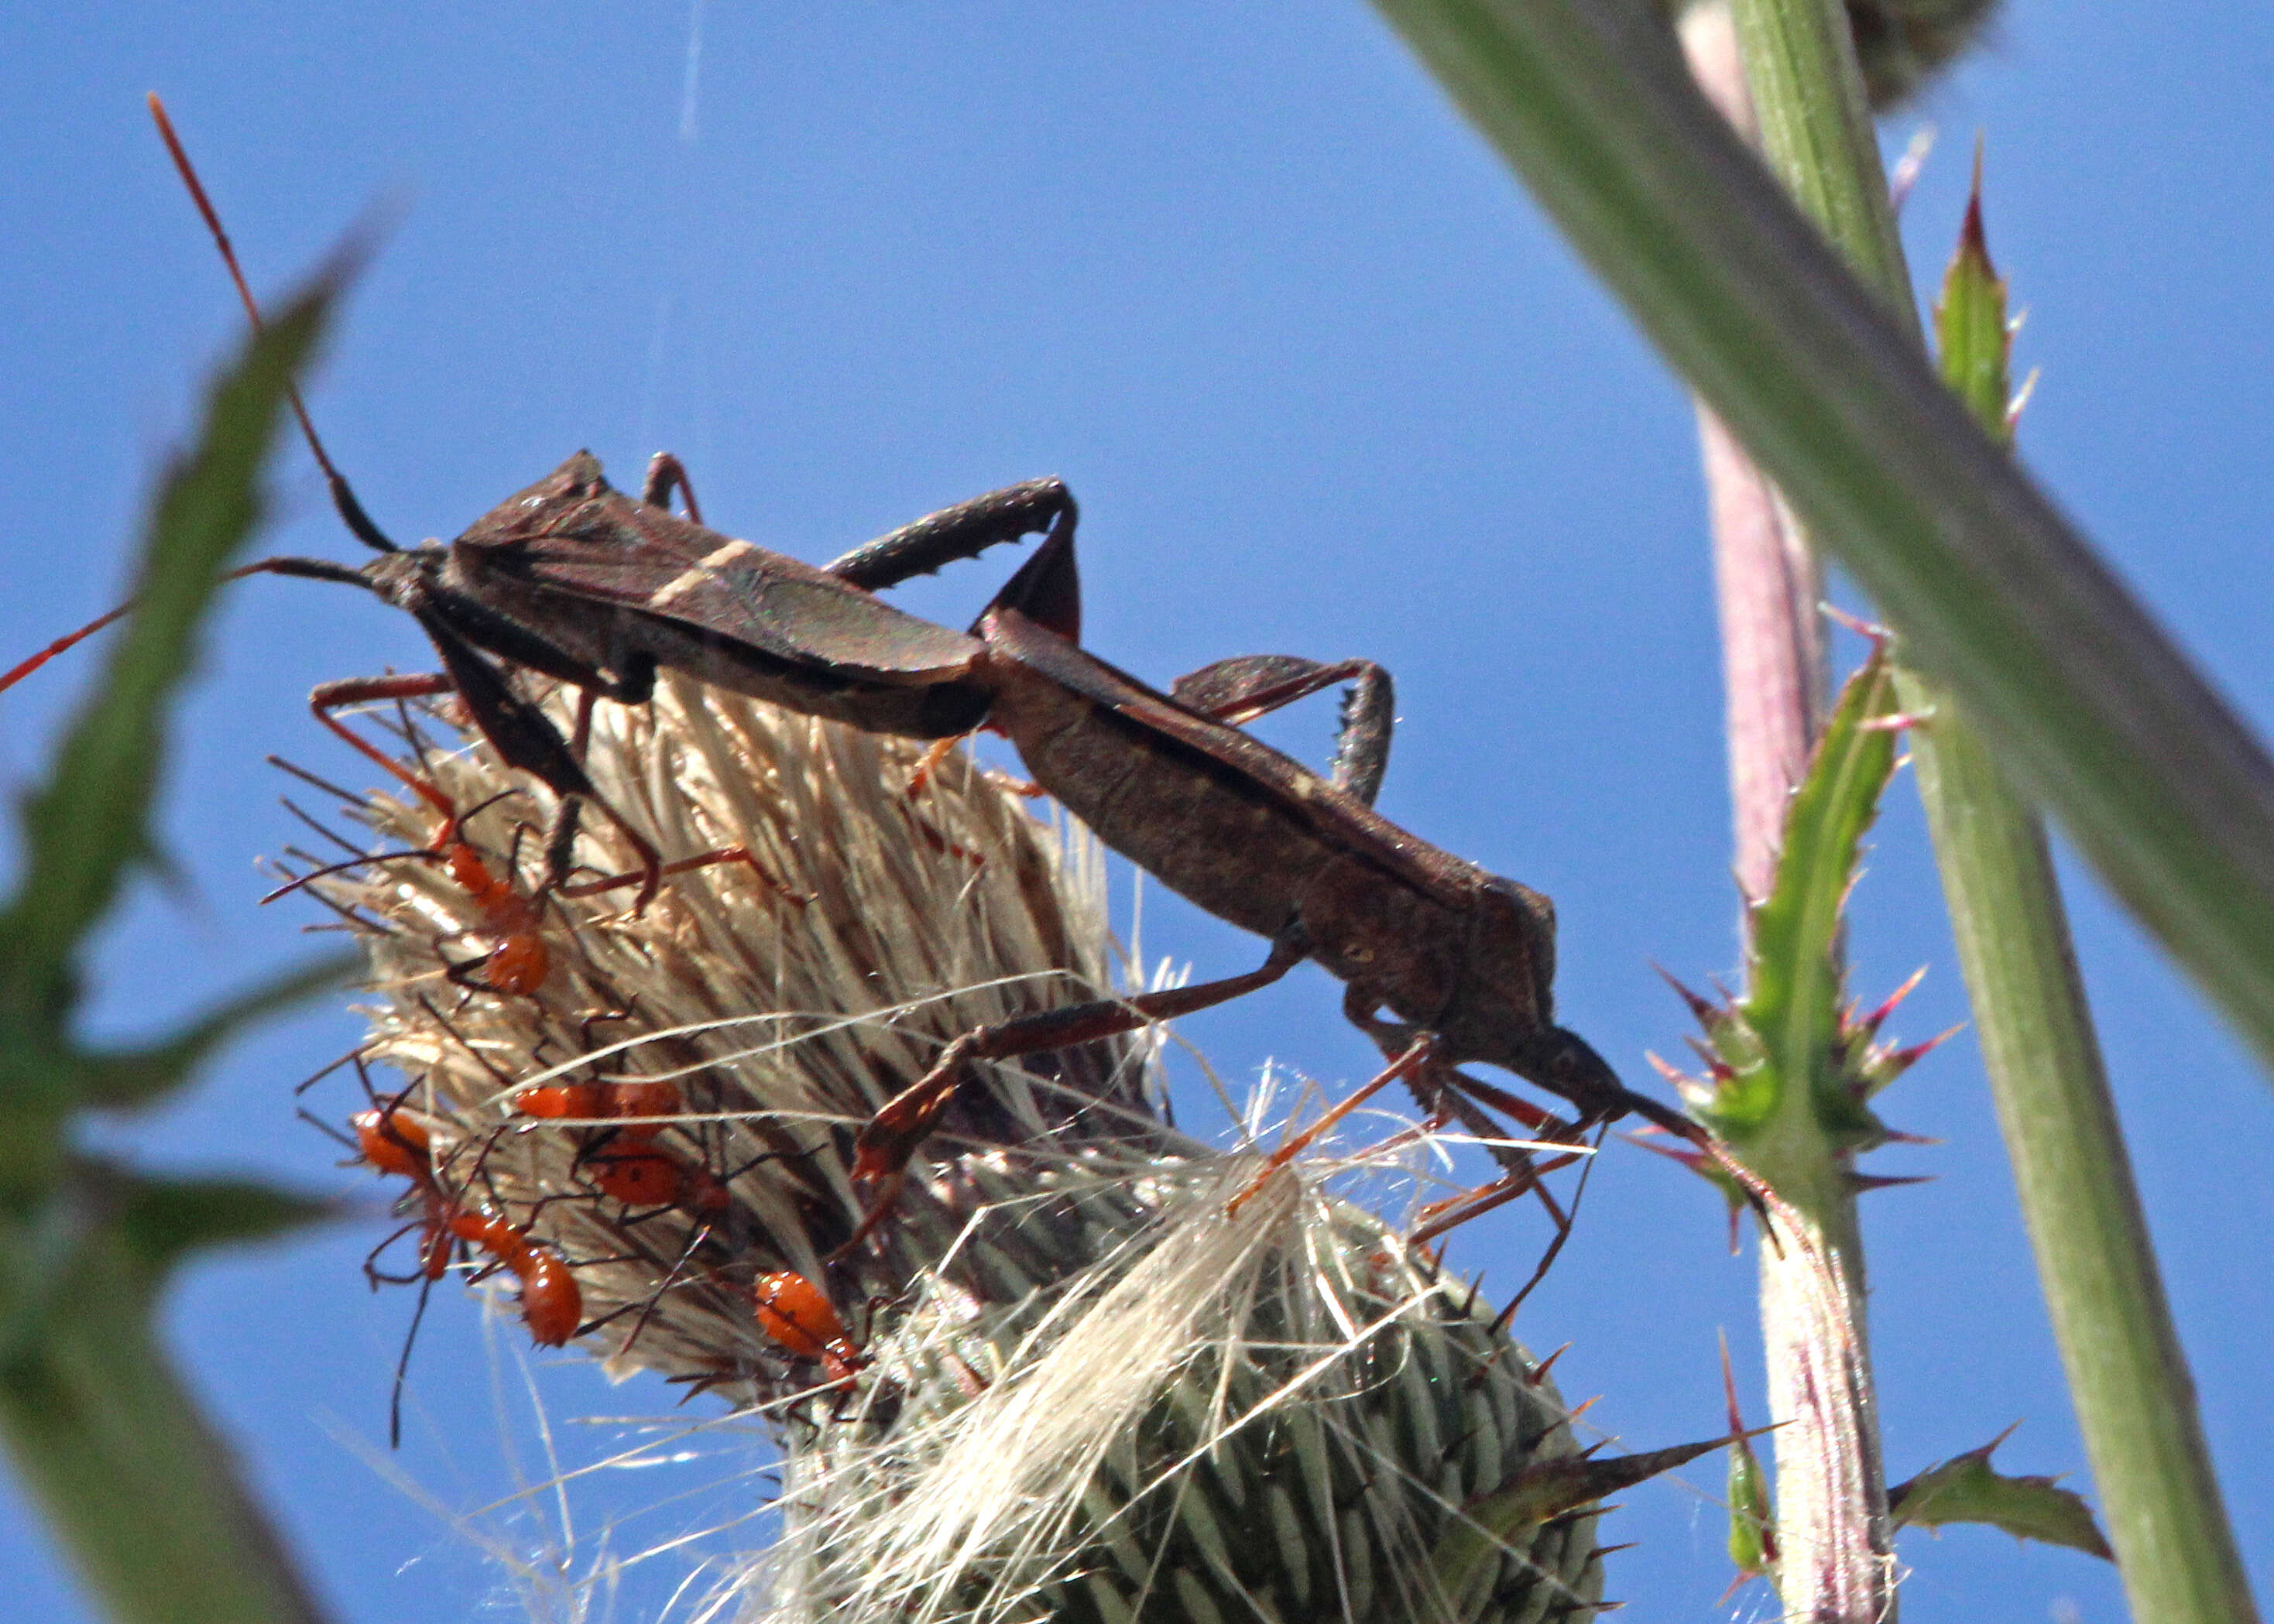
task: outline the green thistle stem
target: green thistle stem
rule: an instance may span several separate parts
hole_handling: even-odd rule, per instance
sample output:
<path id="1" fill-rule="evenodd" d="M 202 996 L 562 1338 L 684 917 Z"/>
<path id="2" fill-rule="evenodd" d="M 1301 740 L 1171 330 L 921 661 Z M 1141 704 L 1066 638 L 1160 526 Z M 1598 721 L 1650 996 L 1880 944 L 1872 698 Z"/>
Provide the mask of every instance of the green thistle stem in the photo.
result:
<path id="1" fill-rule="evenodd" d="M 2225 1518 L 2115 1116 L 2042 826 L 2007 786 L 1946 686 L 1918 671 L 1897 678 L 1905 707 L 1930 719 L 1913 737 L 1918 778 L 1980 1040 L 2056 1331 L 2135 1619 L 2181 1620 L 2246 1620 L 2255 1616 Z M 1866 282 L 1916 332 L 1916 299 L 1901 254 L 1846 23 L 1834 0 L 1732 0 L 1738 34 L 1773 168 Z M 1943 367 L 1994 438 L 2007 437 L 2003 297 L 1998 297 L 1985 333 L 1946 330 Z M 1981 250 L 1977 214 L 1961 257 Z M 1785 1568 L 1787 1606 L 1805 1575 Z"/>
<path id="2" fill-rule="evenodd" d="M 1987 1072 L 2097 1489 L 2135 1619 L 2143 1624 L 2209 1624 L 2257 1618 L 2213 1472 L 2182 1350 L 2169 1312 L 2067 930 L 2067 922 L 2041 823 L 2007 787 L 1977 735 L 1959 720 L 1946 693 L 1912 673 L 1902 680 L 1906 705 L 1935 707 L 1933 720 L 1914 735 L 1916 765 Z"/>
<path id="3" fill-rule="evenodd" d="M 1796 1177 L 1772 1182 L 1801 1209 L 1849 1283 L 1847 1325 L 1832 1327 L 1807 1311 L 1803 1261 L 1767 1245 L 1760 1249 L 1761 1310 L 1773 1419 L 1792 1423 L 1776 1435 L 1780 1591 L 1791 1616 L 1893 1621 L 1896 1609 L 1885 1479 L 1870 1371 L 1862 1237 L 1855 1190 L 1841 1146 L 1823 1134 L 1809 1134 L 1796 1147 L 1813 1152 Z M 1917 327 L 1848 20 L 1838 0 L 1730 0 L 1738 43 L 1767 162 L 1787 189 L 1916 337 Z M 1826 1396 L 1813 1372 L 1847 1348 L 1853 1386 L 1846 1394 Z"/>
<path id="4" fill-rule="evenodd" d="M 1600 0 L 1380 0 L 1377 4 L 1665 354 L 1743 441 L 1905 635 L 1910 653 L 1950 681 L 2017 780 L 2058 814 L 2084 853 L 2265 1056 L 2274 1056 L 2274 762 L 2049 502 L 2007 459 L 1931 372 L 1909 328 L 1856 283 L 1698 94 L 1665 29 L 1648 8 Z"/>
<path id="5" fill-rule="evenodd" d="M 2135 1620 L 2192 1624 L 2256 1616 L 2225 1511 L 2118 1122 L 2041 820 L 2011 791 L 1947 690 L 1918 673 L 1897 676 L 1904 707 L 1929 718 L 1913 735 L 1917 774 L 1992 1091 L 2069 1387 Z M 1937 312 L 1944 374 L 1994 435 L 2007 437 L 2008 345 L 2005 297 L 1983 235 L 1977 192 Z"/>

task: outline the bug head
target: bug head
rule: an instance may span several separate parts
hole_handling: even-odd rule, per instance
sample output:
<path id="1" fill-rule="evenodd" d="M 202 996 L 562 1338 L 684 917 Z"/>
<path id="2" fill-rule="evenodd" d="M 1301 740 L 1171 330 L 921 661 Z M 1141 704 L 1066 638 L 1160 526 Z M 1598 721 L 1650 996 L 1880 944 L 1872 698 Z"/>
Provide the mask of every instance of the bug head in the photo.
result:
<path id="1" fill-rule="evenodd" d="M 1466 913 L 1467 927 L 1452 998 L 1434 1024 L 1451 1046 L 1456 1059 L 1480 1061 L 1528 1075 L 1518 1060 L 1539 1031 L 1550 1026 L 1554 1017 L 1555 916 L 1548 898 L 1510 880 L 1484 875 Z"/>
<path id="2" fill-rule="evenodd" d="M 1624 1113 L 1629 1093 L 1608 1062 L 1584 1039 L 1560 1026 L 1542 1026 L 1519 1049 L 1510 1068 L 1526 1080 L 1577 1105 L 1585 1115 L 1615 1116 Z"/>

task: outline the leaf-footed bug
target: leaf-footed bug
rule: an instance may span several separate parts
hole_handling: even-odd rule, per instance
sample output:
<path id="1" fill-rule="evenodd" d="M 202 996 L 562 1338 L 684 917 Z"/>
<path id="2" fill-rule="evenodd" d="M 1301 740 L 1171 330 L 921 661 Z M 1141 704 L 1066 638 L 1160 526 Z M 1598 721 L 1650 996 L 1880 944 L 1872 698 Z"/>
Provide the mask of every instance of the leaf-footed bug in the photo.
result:
<path id="1" fill-rule="evenodd" d="M 400 772 L 332 714 L 347 704 L 455 693 L 502 759 L 551 787 L 561 807 L 546 846 L 549 884 L 567 879 L 581 803 L 596 803 L 638 855 L 641 906 L 653 894 L 664 866 L 651 843 L 595 792 L 570 742 L 509 678 L 528 670 L 580 689 L 579 735 L 596 696 L 641 704 L 663 666 L 802 712 L 884 733 L 940 740 L 968 732 L 985 712 L 988 693 L 969 673 L 982 649 L 975 639 L 892 609 L 871 592 L 1037 530 L 1071 536 L 1077 508 L 1062 483 L 1048 477 L 1013 485 L 933 514 L 819 568 L 704 527 L 683 466 L 666 453 L 655 457 L 637 500 L 610 487 L 596 458 L 582 451 L 485 515 L 450 543 L 398 547 L 372 520 L 324 448 L 296 390 L 293 409 L 347 529 L 379 555 L 359 568 L 323 560 L 279 557 L 239 567 L 226 578 L 267 573 L 356 584 L 410 613 L 435 646 L 442 673 L 327 682 L 310 699 L 317 718 L 358 751 Z M 260 312 L 219 218 L 155 96 L 152 114 L 256 328 Z M 0 676 L 0 689 L 125 612 L 124 605 Z M 686 519 L 668 508 L 674 493 L 686 497 Z"/>
<path id="2" fill-rule="evenodd" d="M 878 1112 L 856 1145 L 855 1177 L 878 1192 L 846 1253 L 887 1213 L 908 1160 L 944 1113 L 971 1063 L 1060 1048 L 1200 1010 L 1268 984 L 1309 958 L 1345 982 L 1344 1014 L 1396 1062 L 1370 1088 L 1403 1076 L 1426 1108 L 1457 1116 L 1494 1146 L 1516 1191 L 1533 1187 L 1539 1171 L 1478 1102 L 1507 1110 L 1511 1096 L 1457 1071 L 1464 1061 L 1501 1066 L 1576 1106 L 1577 1124 L 1546 1123 L 1549 1136 L 1566 1139 L 1631 1112 L 1702 1147 L 1709 1141 L 1699 1124 L 1625 1086 L 1589 1044 L 1554 1022 L 1555 914 L 1547 898 L 1431 846 L 1383 819 L 1370 805 L 1386 764 L 1393 705 L 1387 674 L 1365 660 L 1328 665 L 1284 655 L 1232 658 L 1193 673 L 1163 695 L 1079 648 L 1079 584 L 1071 532 L 1052 534 L 997 596 L 973 628 L 986 651 L 974 669 L 991 695 L 987 724 L 1012 739 L 1034 779 L 1116 850 L 1201 908 L 1271 940 L 1271 952 L 1259 969 L 1216 981 L 1065 1008 L 977 1029 L 952 1042 L 931 1071 Z M 1323 778 L 1232 725 L 1349 678 L 1356 680 L 1331 778 Z"/>

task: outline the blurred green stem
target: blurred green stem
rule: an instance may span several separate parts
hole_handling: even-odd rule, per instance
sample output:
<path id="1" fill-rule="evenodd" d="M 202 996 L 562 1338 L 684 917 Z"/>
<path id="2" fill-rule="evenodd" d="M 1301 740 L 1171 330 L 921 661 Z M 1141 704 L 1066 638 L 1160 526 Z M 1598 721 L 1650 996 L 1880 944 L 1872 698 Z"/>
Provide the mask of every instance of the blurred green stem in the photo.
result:
<path id="1" fill-rule="evenodd" d="M 152 1273 L 110 1218 L 110 1194 L 83 1169 L 68 1177 L 49 1211 L 84 1207 L 64 1282 L 41 1296 L 34 1323 L 11 1323 L 10 1347 L 0 1352 L 0 1430 L 23 1482 L 111 1618 L 131 1624 L 316 1624 L 323 1616 L 243 1482 L 232 1454 L 205 1422 L 152 1332 Z M 10 1236 L 0 1249 L 19 1274 L 25 1259 L 47 1250 Z"/>
<path id="2" fill-rule="evenodd" d="M 1906 670 L 1897 679 L 1905 708 L 1924 718 L 1912 748 L 1976 1023 L 2056 1331 L 2135 1620 L 2208 1624 L 2255 1616 L 2218 1490 L 2116 1120 L 2042 826 L 2004 782 L 1947 688 L 1923 673 Z M 1770 165 L 1863 278 L 1916 334 L 1916 305 L 1840 0 L 1730 0 Z M 2000 298 L 1975 345 L 1945 329 L 1945 375 L 1979 386 L 1969 404 L 1993 437 L 2007 438 L 2004 311 Z M 1806 1575 L 1784 1571 L 1787 1610 L 1807 1606 Z M 1980 248 L 1977 214 L 1961 255 Z"/>

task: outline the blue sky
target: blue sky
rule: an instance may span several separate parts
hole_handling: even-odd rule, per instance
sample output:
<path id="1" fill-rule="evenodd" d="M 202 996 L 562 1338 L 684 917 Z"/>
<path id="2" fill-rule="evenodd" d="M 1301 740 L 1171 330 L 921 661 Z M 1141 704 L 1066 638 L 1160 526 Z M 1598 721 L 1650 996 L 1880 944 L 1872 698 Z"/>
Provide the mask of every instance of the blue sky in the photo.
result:
<path id="1" fill-rule="evenodd" d="M 1088 643 L 1156 681 L 1235 651 L 1371 655 L 1396 671 L 1402 718 L 1382 808 L 1428 839 L 1552 893 L 1562 914 L 1562 1014 L 1632 1078 L 1685 1024 L 1651 965 L 1701 981 L 1736 959 L 1716 649 L 1691 417 L 1683 393 L 1369 11 L 1359 6 L 776 5 L 15 9 L 1 26 L 0 482 L 10 508 L 0 654 L 28 650 L 116 600 L 138 508 L 210 364 L 237 340 L 236 307 L 140 111 L 144 91 L 165 93 L 260 285 L 276 289 L 377 204 L 390 222 L 312 395 L 320 425 L 383 526 L 444 537 L 584 445 L 626 476 L 659 446 L 681 452 L 718 525 L 815 560 L 981 489 L 1056 472 L 1082 498 Z M 2262 8 L 2066 8 L 2018 0 L 1979 57 L 1887 131 L 1896 147 L 1924 119 L 1944 133 L 1905 219 L 1920 275 L 1936 277 L 1956 228 L 1972 135 L 1987 134 L 1991 243 L 2027 317 L 2018 361 L 2044 368 L 2022 455 L 2248 716 L 2272 723 L 2274 324 L 2267 297 L 2274 26 Z M 457 1620 L 497 1579 L 453 1522 L 501 1494 L 492 1391 L 518 1383 L 513 1335 L 496 1379 L 472 1305 L 439 1297 L 418 1350 L 410 1439 L 391 1463 L 371 1465 L 408 1300 L 366 1293 L 357 1267 L 376 1222 L 197 1268 L 170 1302 L 173 1340 L 343 1618 Z M 2266 1079 L 2105 895 L 2071 866 L 2079 947 L 2228 1497 L 2262 1593 L 2274 1578 L 2266 1147 L 2274 1136 Z M 264 580 L 233 594 L 171 763 L 170 887 L 148 886 L 94 966 L 99 1031 L 149 1030 L 303 951 L 298 916 L 254 911 L 253 858 L 291 838 L 267 752 L 352 775 L 302 708 L 315 681 L 429 663 L 413 627 L 358 593 Z M 1942 1145 L 1882 1154 L 1879 1170 L 1938 1176 L 1866 1209 L 1889 1467 L 1899 1477 L 2024 1422 L 2001 1460 L 2082 1485 L 2083 1467 L 1970 1038 L 1962 1035 L 1900 1084 L 1885 1114 Z M 1577 1236 L 1518 1327 L 1631 1448 L 1706 1437 L 1720 1425 L 1719 1329 L 1758 1394 L 1751 1263 L 1725 1256 L 1719 1201 L 1668 1165 L 1627 1148 L 1604 1157 Z M 196 1100 L 120 1135 L 166 1157 L 365 1192 L 292 1112 L 290 1087 L 352 1040 L 336 1011 L 282 1024 L 219 1064 Z M 1902 1540 L 1909 1620 L 2121 1617 L 2113 1574 L 2082 1558 L 1965 1530 Z M 1912 790 L 1901 780 L 1879 831 L 1853 941 L 1862 992 L 1932 966 L 1898 1026 L 1916 1040 L 1964 1019 Z M 1708 1616 L 1725 1583 L 1716 1465 L 1626 1495 L 1610 1589 L 1653 1616 Z M 1314 971 L 1184 1029 L 1235 1079 L 1270 1056 L 1329 1083 L 1371 1070 L 1324 974 Z M 619 1550 L 758 1505 L 764 1455 L 728 1434 L 701 1463 L 604 1477 L 576 1511 L 581 1557 L 634 1508 Z M 588 1416 L 662 1413 L 672 1395 L 547 1367 L 536 1377 L 566 1450 L 592 1452 Z M 0 773 L 19 784 L 91 667 L 60 665 L 0 703 Z M 4 1488 L 0 1553 L 26 1617 L 86 1616 Z M 1218 974 L 1253 963 L 1256 944 L 1153 894 L 1146 944 Z M 353 556 L 296 447 L 268 549 Z M 1513 1279 L 1546 1237 L 1525 1211 L 1464 1235 L 1454 1260 Z M 910 598 L 918 612 L 967 616 L 999 576 L 983 564 Z M 676 1576 L 661 1560 L 628 1580 L 621 1613 L 644 1617 Z M 1318 760 L 1331 726 L 1321 709 L 1274 734 Z M 480 1524 L 529 1553 L 539 1501 Z M 1721 1616 L 1764 1617 L 1758 1589 Z"/>

